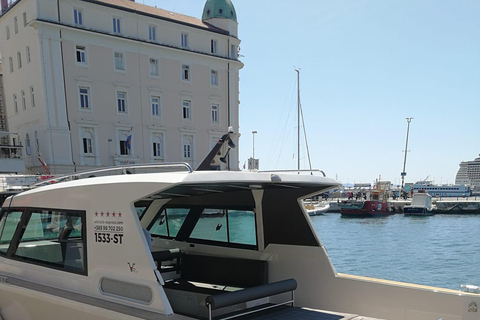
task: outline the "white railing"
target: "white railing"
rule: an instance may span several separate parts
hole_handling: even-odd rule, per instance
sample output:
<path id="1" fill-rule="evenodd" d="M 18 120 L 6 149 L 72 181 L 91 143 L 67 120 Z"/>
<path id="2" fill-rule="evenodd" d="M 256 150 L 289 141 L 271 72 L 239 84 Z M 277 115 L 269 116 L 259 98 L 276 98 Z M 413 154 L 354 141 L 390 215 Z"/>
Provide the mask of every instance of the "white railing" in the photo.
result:
<path id="1" fill-rule="evenodd" d="M 79 172 L 69 174 L 52 178 L 33 185 L 33 187 L 37 187 L 54 183 L 76 180 L 87 178 L 105 176 L 119 175 L 132 174 L 149 173 L 170 171 L 175 172 L 182 171 L 193 172 L 192 167 L 188 163 L 178 162 L 172 162 L 174 163 L 150 164 L 146 164 L 122 166 L 107 167 Z"/>

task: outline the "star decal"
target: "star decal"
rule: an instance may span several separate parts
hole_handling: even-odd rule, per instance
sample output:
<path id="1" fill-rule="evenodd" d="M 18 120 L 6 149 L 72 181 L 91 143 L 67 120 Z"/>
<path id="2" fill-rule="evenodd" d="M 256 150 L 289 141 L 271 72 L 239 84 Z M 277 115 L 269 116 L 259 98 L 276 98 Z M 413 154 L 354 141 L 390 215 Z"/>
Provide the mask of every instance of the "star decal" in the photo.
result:
<path id="1" fill-rule="evenodd" d="M 122 215 L 121 211 L 120 213 L 119 211 L 118 216 L 121 217 Z"/>
<path id="2" fill-rule="evenodd" d="M 113 211 L 112 216 L 115 217 L 116 215 L 115 211 L 114 213 Z"/>
<path id="3" fill-rule="evenodd" d="M 98 216 L 98 212 L 95 212 L 95 216 Z"/>
<path id="4" fill-rule="evenodd" d="M 110 216 L 110 214 L 107 210 L 107 212 L 106 214 L 108 218 Z"/>
<path id="5" fill-rule="evenodd" d="M 100 214 L 103 218 L 104 215 L 103 210 Z"/>

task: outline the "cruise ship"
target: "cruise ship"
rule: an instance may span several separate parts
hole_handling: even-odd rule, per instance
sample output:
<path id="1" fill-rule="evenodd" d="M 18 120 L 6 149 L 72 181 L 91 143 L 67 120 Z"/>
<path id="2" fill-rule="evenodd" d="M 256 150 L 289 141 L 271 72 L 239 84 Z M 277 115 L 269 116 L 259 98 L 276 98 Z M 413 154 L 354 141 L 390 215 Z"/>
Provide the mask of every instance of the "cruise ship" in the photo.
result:
<path id="1" fill-rule="evenodd" d="M 470 185 L 474 193 L 479 194 L 480 192 L 480 153 L 479 157 L 472 161 L 463 161 L 460 163 L 460 167 L 457 173 L 455 181 L 456 184 L 463 184 Z"/>
<path id="2" fill-rule="evenodd" d="M 431 181 L 423 180 L 421 181 L 417 181 L 413 186 L 412 192 L 418 192 L 419 190 L 423 190 L 432 196 L 437 197 L 466 197 L 471 196 L 472 192 L 470 186 L 463 184 L 447 185 L 449 184 L 440 185 L 436 185 Z"/>

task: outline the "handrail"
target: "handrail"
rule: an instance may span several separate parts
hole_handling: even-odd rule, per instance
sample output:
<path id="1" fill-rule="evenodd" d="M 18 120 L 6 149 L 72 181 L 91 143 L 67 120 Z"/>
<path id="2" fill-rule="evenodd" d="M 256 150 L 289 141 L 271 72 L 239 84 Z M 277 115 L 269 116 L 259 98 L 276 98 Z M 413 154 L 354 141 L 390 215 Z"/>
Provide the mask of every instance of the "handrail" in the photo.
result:
<path id="1" fill-rule="evenodd" d="M 192 173 L 193 171 L 192 167 L 188 163 L 182 162 L 170 162 L 172 163 L 152 164 L 145 164 L 122 166 L 118 166 L 106 167 L 98 169 L 88 170 L 83 171 L 69 174 L 42 181 L 33 185 L 33 188 L 54 183 L 67 181 L 78 180 L 84 178 L 96 177 L 96 175 L 100 174 L 100 176 L 118 175 L 131 174 L 136 174 L 133 170 L 144 169 L 159 169 L 157 168 L 166 169 L 170 168 L 172 169 L 179 168 L 183 168 L 186 172 Z M 184 170 L 172 170 L 172 172 L 182 171 Z M 111 174 L 107 174 L 110 172 Z"/>
<path id="2" fill-rule="evenodd" d="M 296 173 L 305 172 L 309 172 L 313 174 L 313 172 L 318 172 L 322 173 L 323 177 L 326 177 L 326 175 L 323 170 L 317 169 L 303 169 L 299 170 L 293 169 L 283 169 L 281 170 L 265 170 L 259 171 L 257 172 L 264 173 L 272 173 L 276 172 L 281 173 L 293 173 L 298 172 Z"/>

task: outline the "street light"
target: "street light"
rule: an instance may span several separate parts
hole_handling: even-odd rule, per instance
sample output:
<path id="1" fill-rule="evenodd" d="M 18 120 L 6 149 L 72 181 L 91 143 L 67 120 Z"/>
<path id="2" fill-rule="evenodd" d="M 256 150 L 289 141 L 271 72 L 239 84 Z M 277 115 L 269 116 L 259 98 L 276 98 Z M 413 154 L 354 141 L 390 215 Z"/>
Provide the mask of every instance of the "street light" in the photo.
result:
<path id="1" fill-rule="evenodd" d="M 404 179 L 406 175 L 406 163 L 408 147 L 409 128 L 411 120 L 414 118 L 412 117 L 408 118 L 406 118 L 407 122 L 407 129 L 406 142 L 404 160 L 403 170 L 401 174 L 402 181 L 402 185 L 401 189 L 403 192 L 404 186 Z"/>
<path id="2" fill-rule="evenodd" d="M 253 155 L 252 158 L 255 159 L 254 150 L 255 152 L 255 133 L 256 135 L 257 131 L 252 131 L 253 143 L 253 151 L 252 149 L 253 153 L 252 151 Z"/>

